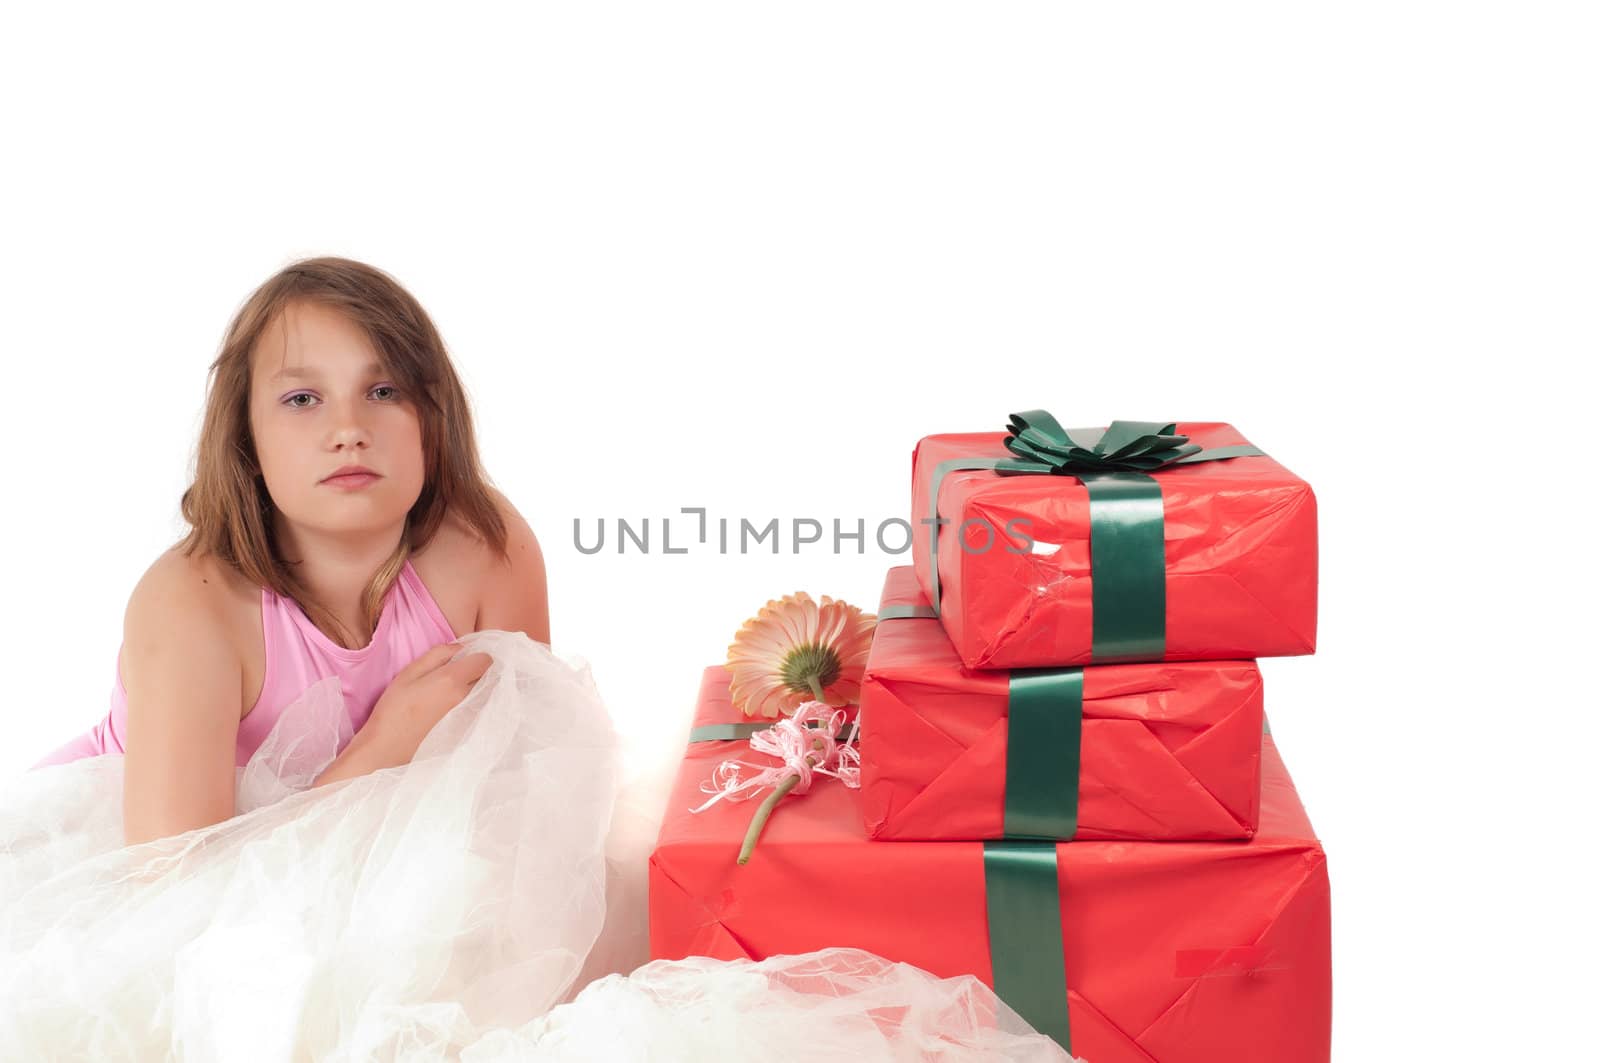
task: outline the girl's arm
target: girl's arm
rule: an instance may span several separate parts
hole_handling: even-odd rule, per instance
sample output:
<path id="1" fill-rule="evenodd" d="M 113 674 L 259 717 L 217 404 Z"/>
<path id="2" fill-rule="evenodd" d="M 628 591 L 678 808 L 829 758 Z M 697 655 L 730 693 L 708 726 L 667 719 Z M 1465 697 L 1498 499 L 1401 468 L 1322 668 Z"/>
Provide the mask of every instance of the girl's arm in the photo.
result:
<path id="1" fill-rule="evenodd" d="M 312 788 L 318 787 L 366 775 L 376 771 L 409 763 L 409 757 L 404 755 L 394 746 L 378 738 L 375 729 L 364 726 L 313 782 Z"/>
<path id="2" fill-rule="evenodd" d="M 167 837 L 226 820 L 235 814 L 235 751 L 241 712 L 242 663 L 205 589 L 199 563 L 171 552 L 158 559 L 133 590 L 125 615 L 121 668 L 128 701 L 124 793 L 124 839 L 127 846 Z"/>

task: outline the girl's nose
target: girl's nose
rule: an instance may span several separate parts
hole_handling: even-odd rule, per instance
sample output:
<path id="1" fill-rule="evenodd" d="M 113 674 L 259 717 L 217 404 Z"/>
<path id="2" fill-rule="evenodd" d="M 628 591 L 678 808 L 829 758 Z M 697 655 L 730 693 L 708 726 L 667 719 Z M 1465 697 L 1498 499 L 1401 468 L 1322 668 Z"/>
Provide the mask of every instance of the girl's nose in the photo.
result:
<path id="1" fill-rule="evenodd" d="M 336 448 L 343 448 L 370 445 L 370 435 L 364 428 L 357 424 L 351 423 L 334 430 L 332 442 Z"/>
<path id="2" fill-rule="evenodd" d="M 359 445 L 370 445 L 371 436 L 361 405 L 351 405 L 335 406 L 335 416 L 331 433 L 331 441 L 335 446 L 344 447 Z"/>

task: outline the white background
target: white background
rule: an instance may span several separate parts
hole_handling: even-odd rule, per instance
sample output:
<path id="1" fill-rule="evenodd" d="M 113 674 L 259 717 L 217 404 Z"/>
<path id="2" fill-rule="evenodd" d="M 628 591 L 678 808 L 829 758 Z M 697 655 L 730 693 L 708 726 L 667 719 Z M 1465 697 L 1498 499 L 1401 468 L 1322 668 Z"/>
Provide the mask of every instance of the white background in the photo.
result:
<path id="1" fill-rule="evenodd" d="M 679 749 L 700 674 L 765 600 L 800 588 L 874 608 L 884 568 L 909 557 L 819 544 L 780 554 L 660 553 L 660 520 L 692 505 L 733 521 L 909 517 L 910 449 L 929 432 L 999 430 L 1010 411 L 1045 406 L 1069 426 L 1118 419 L 1226 420 L 1316 487 L 1321 513 L 1321 636 L 1316 656 L 1266 661 L 1269 719 L 1329 856 L 1334 894 L 1335 1059 L 1573 1058 L 1593 996 L 1594 721 L 1592 499 L 1597 269 L 1595 24 L 1573 5 L 1388 3 L 1151 5 L 572 5 L 561 10 L 135 7 L 5 16 L 0 28 L 0 342 L 5 343 L 2 775 L 17 772 L 106 713 L 127 593 L 150 562 L 177 537 L 209 365 L 231 313 L 253 287 L 296 256 L 342 253 L 390 270 L 435 316 L 473 400 L 486 468 L 528 518 L 547 553 L 555 649 L 587 658 L 618 722 L 642 735 L 637 772 L 662 771 Z M 572 522 L 653 518 L 652 553 L 580 555 Z"/>

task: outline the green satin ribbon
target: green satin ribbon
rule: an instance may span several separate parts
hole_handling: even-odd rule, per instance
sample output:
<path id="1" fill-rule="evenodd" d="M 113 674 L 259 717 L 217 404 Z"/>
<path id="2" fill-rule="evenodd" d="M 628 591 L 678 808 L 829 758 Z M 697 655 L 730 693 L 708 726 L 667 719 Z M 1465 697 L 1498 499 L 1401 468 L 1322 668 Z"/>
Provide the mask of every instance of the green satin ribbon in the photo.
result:
<path id="1" fill-rule="evenodd" d="M 1048 411 L 1034 410 L 1011 414 L 1004 445 L 1016 458 L 955 458 L 936 464 L 931 478 L 928 500 L 931 606 L 937 616 L 941 605 L 938 565 L 938 495 L 945 476 L 954 471 L 991 470 L 1000 475 L 1054 474 L 1076 476 L 1090 495 L 1091 566 L 1093 619 L 1091 658 L 1095 662 L 1159 659 L 1165 652 L 1165 583 L 1164 522 L 1160 483 L 1149 474 L 1170 466 L 1265 453 L 1252 445 L 1242 444 L 1208 450 L 1175 433 L 1176 422 L 1113 421 L 1108 428 L 1063 429 Z"/>
<path id="2" fill-rule="evenodd" d="M 1084 681 L 1082 668 L 1065 668 L 1012 670 L 1009 681 L 1004 822 L 1004 835 L 1006 839 L 1069 840 L 1077 833 Z"/>
<path id="3" fill-rule="evenodd" d="M 930 606 L 922 605 L 899 604 L 881 608 L 876 616 L 878 621 L 901 618 L 937 618 L 938 614 Z"/>
<path id="4" fill-rule="evenodd" d="M 1005 840 L 984 842 L 984 857 L 987 923 L 995 993 L 1039 1031 L 1045 1033 L 1070 1052 L 1070 1027 L 1055 843 Z"/>
<path id="5" fill-rule="evenodd" d="M 995 992 L 1036 1028 L 1071 1052 L 1070 1032 L 1055 839 L 1069 840 L 1077 830 L 1083 697 L 1083 668 L 1013 669 L 1009 679 L 1004 830 L 1006 839 L 984 842 L 987 917 Z"/>
<path id="6" fill-rule="evenodd" d="M 1060 917 L 1056 838 L 1069 839 L 1076 833 L 1080 766 L 1083 683 L 1082 667 L 1011 670 L 1009 674 L 1007 760 L 1004 824 L 1006 839 L 984 841 L 986 915 L 995 993 L 1035 1028 L 1071 1052 L 1063 935 Z M 928 606 L 899 604 L 881 608 L 877 619 L 938 618 Z"/>
<path id="7" fill-rule="evenodd" d="M 777 720 L 762 722 L 727 723 L 705 724 L 692 728 L 689 737 L 689 743 L 726 740 L 746 740 L 759 731 L 767 729 L 776 724 Z M 852 741 L 855 731 L 855 725 L 847 722 L 835 737 L 837 741 Z"/>
<path id="8" fill-rule="evenodd" d="M 1007 734 L 1003 835 L 1008 840 L 1070 840 L 1077 831 L 1080 780 L 1084 677 L 1081 666 L 1010 670 L 1008 679 Z M 880 608 L 878 621 L 903 618 L 937 618 L 925 605 L 897 604 Z"/>
<path id="9" fill-rule="evenodd" d="M 1159 483 L 1142 473 L 1085 474 L 1082 479 L 1090 499 L 1092 631 L 1091 658 L 1097 662 L 1158 659 L 1165 655 L 1166 609 L 1164 531 L 1164 507 Z"/>

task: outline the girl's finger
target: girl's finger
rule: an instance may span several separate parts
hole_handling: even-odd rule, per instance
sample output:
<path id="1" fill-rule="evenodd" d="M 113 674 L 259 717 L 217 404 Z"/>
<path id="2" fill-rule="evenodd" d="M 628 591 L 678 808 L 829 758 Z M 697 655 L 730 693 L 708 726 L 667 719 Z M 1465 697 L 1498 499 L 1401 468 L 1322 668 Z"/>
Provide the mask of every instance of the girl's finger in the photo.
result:
<path id="1" fill-rule="evenodd" d="M 451 656 L 462 648 L 460 642 L 448 642 L 435 645 L 416 658 L 399 672 L 396 678 L 403 676 L 411 678 L 427 673 L 447 662 Z"/>
<path id="2" fill-rule="evenodd" d="M 447 666 L 457 678 L 467 682 L 475 682 L 487 669 L 494 659 L 489 654 L 482 652 L 474 652 L 450 662 Z"/>

